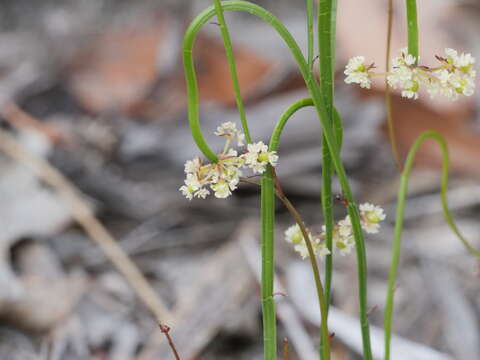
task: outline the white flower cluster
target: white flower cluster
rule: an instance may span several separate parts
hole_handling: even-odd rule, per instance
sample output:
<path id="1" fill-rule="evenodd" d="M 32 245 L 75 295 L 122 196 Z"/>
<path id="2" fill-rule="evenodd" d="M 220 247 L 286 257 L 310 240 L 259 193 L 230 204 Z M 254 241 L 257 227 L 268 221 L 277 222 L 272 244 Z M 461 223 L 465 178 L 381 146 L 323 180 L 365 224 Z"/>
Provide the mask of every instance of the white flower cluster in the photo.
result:
<path id="1" fill-rule="evenodd" d="M 195 197 L 204 199 L 210 194 L 210 190 L 214 192 L 215 197 L 220 198 L 227 198 L 236 189 L 242 175 L 242 169 L 247 168 L 252 169 L 254 173 L 262 174 L 268 165 L 276 166 L 278 161 L 278 157 L 275 151 L 268 151 L 268 146 L 262 142 L 247 144 L 247 152 L 241 155 L 235 150 L 230 147 L 231 143 L 236 140 L 238 146 L 243 146 L 244 138 L 244 134 L 239 131 L 234 123 L 230 122 L 226 122 L 217 128 L 215 135 L 225 137 L 226 141 L 223 151 L 218 158 L 218 162 L 213 164 L 203 164 L 198 157 L 185 163 L 185 168 L 186 178 L 183 185 L 179 189 L 186 198 L 191 200 Z"/>
<path id="2" fill-rule="evenodd" d="M 473 68 L 475 60 L 470 53 L 459 53 L 455 50 L 447 48 L 445 51 L 445 57 L 435 56 L 440 63 L 437 67 L 432 68 L 425 66 L 418 65 L 415 57 L 407 53 L 407 49 L 402 49 L 399 56 L 394 58 L 392 62 L 392 71 L 386 75 L 389 85 L 395 88 L 399 88 L 403 97 L 414 99 L 418 99 L 418 92 L 423 85 L 426 88 L 432 98 L 440 95 L 455 100 L 461 95 L 470 96 L 474 94 L 476 72 Z M 346 77 L 344 82 L 349 83 L 358 83 L 363 88 L 371 88 L 371 77 L 381 75 L 372 72 L 373 64 L 369 66 L 365 66 L 365 58 L 361 56 L 357 56 L 350 59 L 345 70 Z"/>
<path id="3" fill-rule="evenodd" d="M 306 244 L 305 239 L 298 224 L 295 224 L 287 229 L 285 232 L 285 237 L 286 241 L 294 245 L 294 250 L 298 252 L 303 259 L 309 257 L 308 249 Z M 308 234 L 314 253 L 321 258 L 325 257 L 327 255 L 331 253 L 326 246 L 325 241 L 322 241 L 321 236 L 313 237 L 310 231 Z"/>
<path id="4" fill-rule="evenodd" d="M 373 66 L 373 64 L 369 66 L 365 66 L 365 58 L 362 56 L 356 56 L 351 58 L 348 63 L 344 72 L 347 76 L 344 81 L 348 84 L 352 83 L 356 83 L 360 85 L 360 87 L 371 89 L 371 81 L 369 71 Z"/>
<path id="5" fill-rule="evenodd" d="M 338 251 L 341 255 L 345 255 L 349 254 L 355 245 L 351 221 L 348 215 L 333 226 L 333 248 Z M 362 229 L 367 233 L 378 233 L 380 226 L 380 221 L 384 220 L 386 216 L 382 208 L 369 203 L 360 205 L 360 217 Z M 309 257 L 307 246 L 298 224 L 288 228 L 285 232 L 285 238 L 287 242 L 294 244 L 294 250 L 298 252 L 303 259 Z M 325 243 L 326 233 L 326 228 L 324 224 L 321 233 L 317 236 L 313 236 L 309 233 L 310 242 L 316 255 L 322 258 L 330 253 Z"/>

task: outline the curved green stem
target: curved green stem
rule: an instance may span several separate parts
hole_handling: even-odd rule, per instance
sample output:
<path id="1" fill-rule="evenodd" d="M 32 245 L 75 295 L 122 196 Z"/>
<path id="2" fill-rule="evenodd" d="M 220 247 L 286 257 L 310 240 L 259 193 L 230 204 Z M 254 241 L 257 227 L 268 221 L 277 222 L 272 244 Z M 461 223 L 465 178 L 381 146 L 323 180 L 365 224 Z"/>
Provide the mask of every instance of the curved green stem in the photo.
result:
<path id="1" fill-rule="evenodd" d="M 407 25 L 408 31 L 408 53 L 414 56 L 418 63 L 419 51 L 418 26 L 417 13 L 417 5 L 416 0 L 406 0 Z"/>
<path id="2" fill-rule="evenodd" d="M 325 139 L 332 158 L 332 162 L 338 177 L 344 195 L 349 204 L 348 211 L 351 218 L 356 247 L 358 274 L 360 319 L 365 360 L 372 360 L 369 330 L 367 298 L 367 290 L 366 257 L 363 234 L 360 225 L 358 208 L 354 201 L 353 196 L 339 152 L 339 143 L 334 132 L 334 128 L 330 122 L 329 117 L 325 109 L 321 92 L 298 45 L 283 24 L 275 17 L 263 8 L 248 2 L 239 0 L 223 1 L 222 6 L 224 10 L 248 12 L 262 19 L 271 25 L 282 38 L 291 51 L 308 89 L 322 125 Z M 206 143 L 201 130 L 199 118 L 198 87 L 193 60 L 192 48 L 198 31 L 215 13 L 215 9 L 210 7 L 197 16 L 186 31 L 183 48 L 184 67 L 187 87 L 189 120 L 192 134 L 199 148 L 208 159 L 213 162 L 217 162 L 217 156 Z"/>
<path id="3" fill-rule="evenodd" d="M 448 179 L 449 169 L 449 156 L 447 144 L 443 137 L 436 132 L 432 131 L 427 131 L 417 138 L 409 153 L 405 162 L 404 169 L 401 175 L 400 187 L 398 195 L 394 236 L 392 247 L 392 257 L 389 275 L 387 295 L 384 317 L 385 339 L 385 360 L 390 360 L 390 350 L 395 288 L 401 245 L 401 236 L 403 228 L 404 214 L 405 205 L 408 189 L 408 184 L 415 157 L 419 149 L 427 139 L 432 139 L 436 141 L 440 147 L 442 152 L 442 158 L 441 195 L 442 208 L 446 221 L 451 229 L 460 240 L 468 251 L 474 255 L 480 258 L 480 252 L 473 247 L 460 232 L 449 210 L 447 198 Z"/>
<path id="4" fill-rule="evenodd" d="M 221 0 L 213 0 L 216 14 L 219 24 L 223 41 L 227 59 L 230 74 L 232 80 L 235 98 L 243 130 L 247 144 L 252 142 L 249 130 L 246 116 L 245 109 L 241 93 L 239 82 L 231 40 L 224 16 L 223 10 L 221 4 Z"/>

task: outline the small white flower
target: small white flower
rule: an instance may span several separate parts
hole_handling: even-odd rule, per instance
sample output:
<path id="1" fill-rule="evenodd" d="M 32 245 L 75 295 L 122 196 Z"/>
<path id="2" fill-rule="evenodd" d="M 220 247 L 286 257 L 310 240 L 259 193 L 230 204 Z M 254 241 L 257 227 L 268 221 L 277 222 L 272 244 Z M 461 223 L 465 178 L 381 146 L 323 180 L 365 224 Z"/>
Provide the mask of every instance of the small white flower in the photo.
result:
<path id="1" fill-rule="evenodd" d="M 294 250 L 299 253 L 299 254 L 303 260 L 309 257 L 309 254 L 307 246 L 305 242 L 301 242 L 303 243 L 297 244 L 294 246 Z"/>
<path id="2" fill-rule="evenodd" d="M 226 122 L 217 127 L 217 130 L 213 133 L 216 134 L 214 135 L 227 137 L 229 140 L 233 140 L 236 137 L 237 141 L 238 146 L 243 146 L 243 144 L 245 137 L 243 133 L 239 130 L 237 128 L 235 123 L 231 122 Z"/>
<path id="3" fill-rule="evenodd" d="M 350 237 L 352 234 L 352 226 L 351 221 L 349 216 L 347 215 L 345 219 L 339 221 L 338 224 L 338 232 L 341 237 Z"/>
<path id="4" fill-rule="evenodd" d="M 325 257 L 326 256 L 331 254 L 330 250 L 327 247 L 325 243 L 326 242 L 319 242 L 317 247 L 316 248 L 316 253 L 319 258 L 323 260 Z"/>
<path id="5" fill-rule="evenodd" d="M 245 165 L 250 168 L 256 173 L 262 174 L 265 170 L 267 165 L 269 164 L 276 167 L 278 161 L 278 157 L 275 151 L 271 152 L 268 151 L 268 146 L 261 142 L 249 144 L 247 146 L 247 152 L 242 156 L 245 161 Z"/>
<path id="6" fill-rule="evenodd" d="M 215 197 L 220 198 L 226 198 L 230 196 L 231 194 L 230 187 L 228 183 L 224 181 L 220 181 L 211 185 L 211 188 L 214 192 Z"/>
<path id="7" fill-rule="evenodd" d="M 200 198 L 205 199 L 210 193 L 206 188 L 202 188 L 195 192 L 194 196 Z"/>
<path id="8" fill-rule="evenodd" d="M 202 186 L 201 182 L 200 182 L 195 174 L 189 173 L 188 173 L 186 178 L 184 182 L 186 184 L 179 188 L 179 190 L 187 199 L 192 200 L 193 196 L 196 195 L 197 192 L 201 190 Z M 203 194 L 203 192 L 200 193 Z"/>
<path id="9" fill-rule="evenodd" d="M 350 254 L 355 245 L 353 238 L 354 237 L 342 237 L 337 239 L 338 240 L 334 242 L 335 247 L 340 253 L 343 256 Z"/>
<path id="10" fill-rule="evenodd" d="M 186 161 L 185 165 L 183 166 L 185 167 L 184 172 L 187 173 L 195 173 L 200 170 L 201 164 L 200 158 L 196 157 L 194 159 Z"/>
<path id="11" fill-rule="evenodd" d="M 447 56 L 447 60 L 449 63 L 454 64 L 458 59 L 458 54 L 456 50 L 449 48 L 445 48 L 445 53 Z"/>
<path id="12" fill-rule="evenodd" d="M 184 185 L 180 187 L 179 190 L 188 200 L 192 200 L 193 199 L 193 195 L 195 192 L 195 190 L 185 185 Z"/>
<path id="13" fill-rule="evenodd" d="M 364 65 L 365 58 L 362 56 L 355 56 L 350 59 L 346 66 L 344 73 L 347 76 L 344 81 L 348 84 L 352 83 L 356 83 L 360 85 L 360 87 L 371 89 L 371 80 L 368 73 L 368 68 Z"/>
<path id="14" fill-rule="evenodd" d="M 365 203 L 360 205 L 360 211 L 362 228 L 368 233 L 378 233 L 380 226 L 379 222 L 384 220 L 386 216 L 382 208 L 369 203 Z"/>
<path id="15" fill-rule="evenodd" d="M 285 232 L 285 240 L 290 243 L 296 244 L 301 243 L 304 239 L 302 233 L 298 224 L 297 224 L 290 226 Z"/>

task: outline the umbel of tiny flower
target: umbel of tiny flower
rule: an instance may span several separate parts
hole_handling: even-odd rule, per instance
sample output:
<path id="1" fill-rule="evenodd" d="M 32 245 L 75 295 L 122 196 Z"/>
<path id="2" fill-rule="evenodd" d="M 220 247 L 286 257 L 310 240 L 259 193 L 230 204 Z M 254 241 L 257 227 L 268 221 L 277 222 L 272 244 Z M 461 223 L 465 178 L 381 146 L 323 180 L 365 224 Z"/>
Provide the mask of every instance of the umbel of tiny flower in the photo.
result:
<path id="1" fill-rule="evenodd" d="M 294 245 L 294 250 L 298 252 L 303 259 L 309 258 L 309 254 L 306 242 L 298 223 L 289 227 L 285 232 L 285 237 L 286 241 Z M 313 237 L 309 231 L 308 233 L 309 239 L 313 249 L 315 255 L 323 259 L 327 255 L 331 253 L 326 246 L 325 242 L 319 237 Z"/>
<path id="2" fill-rule="evenodd" d="M 346 255 L 351 252 L 355 245 L 351 221 L 349 215 L 335 224 L 333 230 L 333 249 L 342 255 Z M 381 207 L 368 203 L 360 204 L 360 220 L 362 228 L 366 233 L 377 233 L 380 228 L 380 222 L 384 220 L 386 216 L 383 209 Z M 294 225 L 285 230 L 285 237 L 286 241 L 294 245 L 294 249 L 304 259 L 309 256 L 307 247 L 302 234 L 298 225 Z M 316 237 L 309 233 L 310 240 L 312 244 L 315 254 L 321 258 L 330 253 L 325 243 L 326 235 L 326 228 L 323 224 L 321 233 Z"/>
<path id="3" fill-rule="evenodd" d="M 220 136 L 225 138 L 225 144 L 223 150 L 218 156 L 218 162 L 211 164 L 205 164 L 197 157 L 192 160 L 188 160 L 185 164 L 185 168 L 186 178 L 183 185 L 179 190 L 187 199 L 191 200 L 195 197 L 205 199 L 212 190 L 216 198 L 228 198 L 236 188 L 245 168 L 251 168 L 254 174 L 262 174 L 266 169 L 267 165 L 276 166 L 278 161 L 278 157 L 275 151 L 268 151 L 268 146 L 261 142 L 253 143 L 247 145 L 247 151 L 239 156 L 237 151 L 230 147 L 235 140 L 239 147 L 243 146 L 244 138 L 244 134 L 238 130 L 233 122 L 225 122 L 215 130 L 215 135 Z"/>
<path id="4" fill-rule="evenodd" d="M 423 66 L 418 64 L 419 59 L 408 53 L 406 49 L 402 49 L 399 55 L 392 60 L 392 69 L 390 73 L 386 74 L 387 80 L 390 86 L 400 89 L 403 97 L 417 100 L 419 96 L 418 92 L 423 86 L 427 90 L 431 97 L 442 96 L 455 100 L 461 95 L 470 96 L 474 94 L 476 72 L 473 68 L 475 60 L 470 53 L 463 53 L 459 54 L 455 49 L 445 48 L 445 56 L 437 56 L 435 57 L 439 63 L 436 67 Z M 365 58 L 362 56 L 357 56 L 350 59 L 345 70 L 346 77 L 344 82 L 349 83 L 357 83 L 363 88 L 371 88 L 371 77 L 383 75 L 370 71 L 374 68 L 373 64 L 369 66 L 365 66 Z"/>

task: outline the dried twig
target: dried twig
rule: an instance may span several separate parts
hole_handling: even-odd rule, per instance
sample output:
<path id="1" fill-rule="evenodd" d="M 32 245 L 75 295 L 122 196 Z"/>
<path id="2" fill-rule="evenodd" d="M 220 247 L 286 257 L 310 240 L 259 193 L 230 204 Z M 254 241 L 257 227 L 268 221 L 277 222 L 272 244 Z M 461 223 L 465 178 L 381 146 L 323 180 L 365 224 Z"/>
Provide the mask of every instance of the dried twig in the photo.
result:
<path id="1" fill-rule="evenodd" d="M 289 344 L 288 339 L 286 336 L 283 341 L 283 351 L 284 355 L 283 359 L 285 360 L 289 360 Z"/>
<path id="2" fill-rule="evenodd" d="M 174 355 L 176 360 L 180 360 L 180 358 L 172 339 L 169 333 L 170 329 L 171 328 L 166 325 L 160 324 L 159 326 L 162 333 L 166 335 L 165 336 Z"/>
<path id="3" fill-rule="evenodd" d="M 22 145 L 18 143 L 14 137 L 4 130 L 0 130 L 0 150 L 16 161 L 30 168 L 37 176 L 56 190 L 70 208 L 74 219 L 82 226 L 85 231 L 100 248 L 115 266 L 124 276 L 145 306 L 150 310 L 159 324 L 170 318 L 170 312 L 158 296 L 155 291 L 138 268 L 119 246 L 113 237 L 108 231 L 96 218 L 90 208 L 82 198 L 78 190 L 55 168 L 50 163 L 25 149 Z M 14 113 L 2 112 L 7 115 Z"/>
<path id="4" fill-rule="evenodd" d="M 15 127 L 21 129 L 27 128 L 28 129 L 33 129 L 43 134 L 53 142 L 57 142 L 61 137 L 60 133 L 52 127 L 47 125 L 43 122 L 27 113 L 21 109 L 18 105 L 12 102 L 7 102 L 4 106 L 0 108 L 0 114 L 7 120 Z"/>

